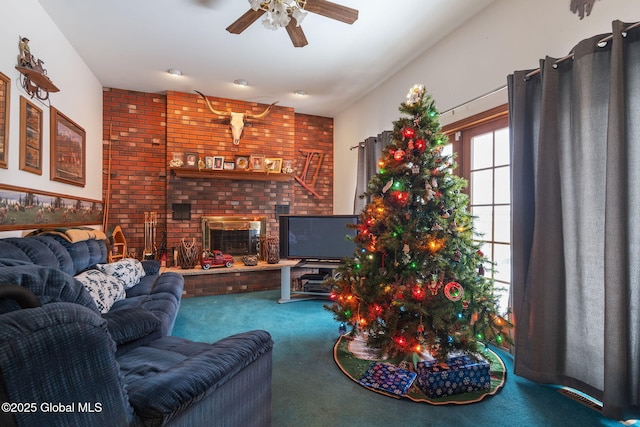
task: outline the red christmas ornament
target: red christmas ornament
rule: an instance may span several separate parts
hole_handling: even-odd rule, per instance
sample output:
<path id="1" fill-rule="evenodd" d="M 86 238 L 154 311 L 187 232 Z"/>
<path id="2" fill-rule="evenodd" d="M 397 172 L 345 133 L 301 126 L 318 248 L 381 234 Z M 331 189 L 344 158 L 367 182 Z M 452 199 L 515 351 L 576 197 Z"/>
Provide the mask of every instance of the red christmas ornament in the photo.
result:
<path id="1" fill-rule="evenodd" d="M 393 155 L 395 160 L 398 161 L 404 160 L 403 159 L 406 153 L 401 149 L 399 149 L 395 151 Z"/>
<path id="2" fill-rule="evenodd" d="M 380 316 L 383 312 L 384 311 L 383 307 L 377 304 L 373 304 L 373 305 L 370 309 L 371 316 L 375 318 L 376 317 Z"/>
<path id="3" fill-rule="evenodd" d="M 391 194 L 396 204 L 400 206 L 404 206 L 408 203 L 409 199 L 409 193 L 405 191 L 393 191 Z"/>
<path id="4" fill-rule="evenodd" d="M 412 288 L 411 293 L 413 298 L 418 301 L 423 301 L 426 297 L 426 293 L 424 289 L 420 286 L 416 286 Z"/>
<path id="5" fill-rule="evenodd" d="M 402 136 L 408 139 L 409 139 L 413 138 L 415 135 L 415 131 L 413 128 L 409 127 L 405 127 L 402 131 Z"/>
<path id="6" fill-rule="evenodd" d="M 400 336 L 396 336 L 395 338 L 394 336 L 394 341 L 397 345 L 401 347 L 405 347 L 407 345 L 407 341 L 404 337 Z"/>
<path id="7" fill-rule="evenodd" d="M 416 149 L 420 152 L 418 153 L 422 153 L 425 151 L 426 147 L 426 142 L 424 139 L 420 138 L 416 140 L 414 144 L 415 148 Z"/>

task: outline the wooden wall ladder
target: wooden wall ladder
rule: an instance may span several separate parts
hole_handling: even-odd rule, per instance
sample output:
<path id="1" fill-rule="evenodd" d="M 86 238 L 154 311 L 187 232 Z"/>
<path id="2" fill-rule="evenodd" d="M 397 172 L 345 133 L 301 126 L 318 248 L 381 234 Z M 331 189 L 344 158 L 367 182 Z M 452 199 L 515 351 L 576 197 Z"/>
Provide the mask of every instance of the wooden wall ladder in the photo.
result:
<path id="1" fill-rule="evenodd" d="M 322 199 L 322 197 L 316 192 L 314 188 L 318 177 L 324 157 L 326 153 L 319 151 L 306 150 L 300 149 L 300 150 L 306 157 L 305 164 L 302 173 L 298 176 L 294 176 L 294 179 L 304 188 L 311 193 L 314 197 L 318 199 Z M 307 177 L 313 158 L 317 155 L 318 157 L 318 163 L 312 178 L 310 182 L 307 182 Z"/>

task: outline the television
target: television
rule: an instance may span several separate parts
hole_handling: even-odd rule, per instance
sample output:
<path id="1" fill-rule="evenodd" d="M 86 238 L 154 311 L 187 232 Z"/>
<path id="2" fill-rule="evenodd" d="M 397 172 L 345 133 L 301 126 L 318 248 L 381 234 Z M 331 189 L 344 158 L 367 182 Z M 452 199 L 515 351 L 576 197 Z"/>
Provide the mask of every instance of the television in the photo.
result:
<path id="1" fill-rule="evenodd" d="M 299 259 L 307 261 L 315 261 L 338 262 L 346 257 L 353 257 L 356 249 L 356 244 L 352 239 L 357 233 L 356 229 L 347 227 L 351 224 L 357 224 L 359 215 L 279 215 L 279 224 L 280 258 Z"/>

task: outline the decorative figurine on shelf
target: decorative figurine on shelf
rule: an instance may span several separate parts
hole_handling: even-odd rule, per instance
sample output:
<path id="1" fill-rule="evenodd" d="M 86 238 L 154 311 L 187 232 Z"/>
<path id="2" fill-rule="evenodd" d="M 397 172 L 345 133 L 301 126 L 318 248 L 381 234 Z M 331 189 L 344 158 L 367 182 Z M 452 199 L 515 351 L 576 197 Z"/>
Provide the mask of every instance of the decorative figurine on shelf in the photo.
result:
<path id="1" fill-rule="evenodd" d="M 265 258 L 268 264 L 275 264 L 279 263 L 280 259 L 279 254 L 279 240 L 277 236 L 267 236 L 265 240 Z"/>
<path id="2" fill-rule="evenodd" d="M 223 254 L 220 250 L 204 250 L 202 254 L 201 262 L 201 267 L 206 270 L 212 267 L 232 267 L 234 261 L 232 256 L 227 254 Z"/>
<path id="3" fill-rule="evenodd" d="M 194 268 L 197 263 L 199 255 L 198 249 L 195 244 L 195 238 L 193 238 L 191 242 L 188 242 L 182 237 L 181 244 L 178 249 L 178 265 L 183 269 L 190 269 Z"/>
<path id="4" fill-rule="evenodd" d="M 256 255 L 243 255 L 242 258 L 242 260 L 245 266 L 256 266 L 258 263 L 258 256 Z"/>
<path id="5" fill-rule="evenodd" d="M 21 83 L 23 89 L 33 98 L 34 96 L 43 101 L 49 98 L 49 92 L 58 92 L 59 90 L 47 76 L 47 71 L 43 67 L 44 62 L 31 54 L 29 44 L 29 39 L 26 37 L 21 37 L 19 43 L 19 49 L 18 64 L 15 68 L 22 74 Z"/>
<path id="6" fill-rule="evenodd" d="M 160 260 L 161 266 L 162 267 L 166 267 L 167 265 L 167 239 L 166 232 L 162 231 L 162 238 L 160 247 L 158 250 L 158 259 Z"/>

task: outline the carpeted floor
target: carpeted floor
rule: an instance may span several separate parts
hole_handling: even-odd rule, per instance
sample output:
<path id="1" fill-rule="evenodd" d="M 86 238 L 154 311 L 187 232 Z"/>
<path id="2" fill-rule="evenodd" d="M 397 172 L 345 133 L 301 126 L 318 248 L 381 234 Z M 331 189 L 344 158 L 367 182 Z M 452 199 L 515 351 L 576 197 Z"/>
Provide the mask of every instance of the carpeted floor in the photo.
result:
<path id="1" fill-rule="evenodd" d="M 499 394 L 477 403 L 459 406 L 435 406 L 388 397 L 365 389 L 344 375 L 333 360 L 333 347 L 338 337 L 338 324 L 332 319 L 332 314 L 322 308 L 326 301 L 316 300 L 278 304 L 279 290 L 183 299 L 173 334 L 198 341 L 212 342 L 228 335 L 253 329 L 264 329 L 271 333 L 275 341 L 273 372 L 273 427 L 325 427 L 340 426 L 349 427 L 458 426 L 528 426 L 562 427 L 585 426 L 620 426 L 624 424 L 602 417 L 599 412 L 560 394 L 556 387 L 539 385 L 514 375 L 511 356 L 497 349 L 507 367 L 508 374 L 506 386 Z"/>

